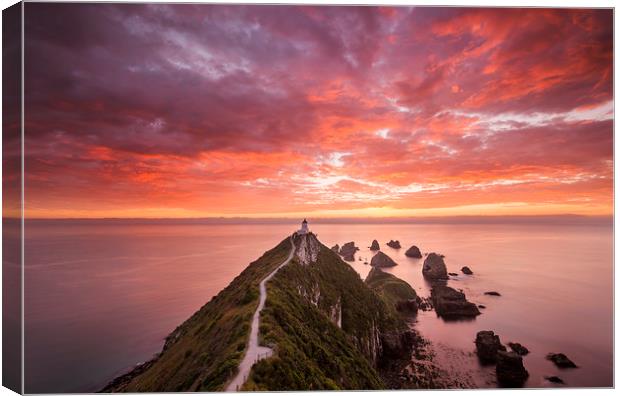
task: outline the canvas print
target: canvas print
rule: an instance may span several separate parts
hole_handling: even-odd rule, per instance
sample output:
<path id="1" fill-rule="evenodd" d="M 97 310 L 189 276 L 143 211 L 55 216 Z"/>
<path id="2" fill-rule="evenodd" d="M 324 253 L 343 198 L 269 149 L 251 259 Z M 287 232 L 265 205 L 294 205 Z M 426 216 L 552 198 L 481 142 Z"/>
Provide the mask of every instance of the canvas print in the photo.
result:
<path id="1" fill-rule="evenodd" d="M 25 2 L 5 11 L 4 73 L 3 216 L 5 314 L 4 365 L 25 393 L 207 392 L 501 388 L 613 388 L 613 9 L 123 3 L 63 3 Z M 23 31 L 23 66 L 20 46 L 11 46 L 8 33 Z"/>

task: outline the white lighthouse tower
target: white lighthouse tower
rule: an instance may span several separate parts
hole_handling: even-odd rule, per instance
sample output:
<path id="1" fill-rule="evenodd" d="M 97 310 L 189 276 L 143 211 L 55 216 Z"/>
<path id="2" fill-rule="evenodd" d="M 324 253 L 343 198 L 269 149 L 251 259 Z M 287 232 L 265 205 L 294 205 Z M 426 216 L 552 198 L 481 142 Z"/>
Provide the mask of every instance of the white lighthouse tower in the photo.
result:
<path id="1" fill-rule="evenodd" d="M 301 228 L 298 232 L 298 234 L 307 234 L 309 231 L 308 227 L 308 223 L 306 219 L 304 219 L 302 223 Z"/>

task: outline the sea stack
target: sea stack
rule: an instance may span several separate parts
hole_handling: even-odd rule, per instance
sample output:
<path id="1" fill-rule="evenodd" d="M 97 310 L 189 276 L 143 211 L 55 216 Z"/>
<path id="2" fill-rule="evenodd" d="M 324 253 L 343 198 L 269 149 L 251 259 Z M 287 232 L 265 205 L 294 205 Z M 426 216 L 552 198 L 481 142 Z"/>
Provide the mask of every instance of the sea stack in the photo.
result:
<path id="1" fill-rule="evenodd" d="M 497 355 L 499 351 L 506 351 L 506 348 L 501 343 L 499 336 L 492 331 L 479 331 L 476 336 L 475 343 L 478 357 L 480 361 L 484 364 L 495 363 L 497 360 Z"/>
<path id="2" fill-rule="evenodd" d="M 443 259 L 443 256 L 435 253 L 430 253 L 426 258 L 423 265 L 422 272 L 424 277 L 430 280 L 443 280 L 448 279 L 447 270 L 446 266 Z"/>
<path id="3" fill-rule="evenodd" d="M 380 268 L 383 267 L 390 267 L 395 266 L 398 264 L 392 260 L 389 256 L 384 253 L 380 251 L 372 258 L 371 262 L 371 266 Z"/>
<path id="4" fill-rule="evenodd" d="M 480 314 L 480 312 L 475 304 L 466 300 L 465 294 L 450 287 L 440 284 L 436 284 L 431 290 L 431 298 L 437 315 L 447 320 L 473 318 Z"/>
<path id="5" fill-rule="evenodd" d="M 497 359 L 496 374 L 499 384 L 504 387 L 521 387 L 530 375 L 523 365 L 523 361 L 521 356 L 514 352 L 500 351 L 497 354 Z"/>
<path id="6" fill-rule="evenodd" d="M 388 246 L 393 248 L 396 249 L 400 249 L 401 247 L 400 242 L 397 240 L 390 240 L 387 244 Z"/>
<path id="7" fill-rule="evenodd" d="M 406 256 L 412 258 L 422 258 L 422 255 L 420 249 L 416 246 L 414 245 L 410 247 L 405 253 Z"/>
<path id="8" fill-rule="evenodd" d="M 519 343 L 508 342 L 508 346 L 512 349 L 511 350 L 519 355 L 524 356 L 528 354 L 529 354 L 529 349 Z"/>
<path id="9" fill-rule="evenodd" d="M 372 241 L 370 248 L 371 251 L 376 251 L 380 250 L 380 246 L 377 240 L 376 239 Z"/>
<path id="10" fill-rule="evenodd" d="M 339 253 L 343 258 L 346 261 L 354 261 L 354 254 L 359 248 L 355 246 L 355 242 L 348 242 L 343 245 L 340 249 Z"/>

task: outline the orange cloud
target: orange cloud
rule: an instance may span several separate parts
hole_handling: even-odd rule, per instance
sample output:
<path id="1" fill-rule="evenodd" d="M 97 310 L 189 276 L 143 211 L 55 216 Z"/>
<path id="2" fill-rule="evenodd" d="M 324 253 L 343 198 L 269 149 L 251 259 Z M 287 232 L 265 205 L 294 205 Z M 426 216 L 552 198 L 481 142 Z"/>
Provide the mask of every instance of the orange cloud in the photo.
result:
<path id="1" fill-rule="evenodd" d="M 146 6 L 113 5 L 114 13 L 101 13 L 98 5 L 34 4 L 25 25 L 41 27 L 27 31 L 26 95 L 26 214 L 31 217 L 118 217 L 285 216 L 301 214 L 328 216 L 392 216 L 492 214 L 609 214 L 613 213 L 612 14 L 611 10 L 364 7 L 198 6 L 190 19 L 180 6 L 170 5 L 166 17 Z M 100 47 L 110 49 L 106 57 L 98 56 Z M 51 11 L 58 22 L 50 23 Z"/>

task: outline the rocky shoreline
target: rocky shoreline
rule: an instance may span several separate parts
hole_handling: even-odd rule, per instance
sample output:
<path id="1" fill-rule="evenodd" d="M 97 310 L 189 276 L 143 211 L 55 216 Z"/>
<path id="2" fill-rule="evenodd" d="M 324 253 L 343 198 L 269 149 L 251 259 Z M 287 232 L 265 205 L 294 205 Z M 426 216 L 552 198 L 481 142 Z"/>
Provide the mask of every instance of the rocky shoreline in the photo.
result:
<path id="1" fill-rule="evenodd" d="M 411 327 L 414 334 L 411 359 L 392 359 L 387 367 L 383 368 L 382 374 L 390 389 L 418 389 L 471 388 L 476 386 L 464 376 L 455 382 L 454 373 L 450 373 L 434 360 L 434 345 L 416 330 L 416 316 L 412 315 Z M 468 301 L 464 293 L 447 285 L 448 280 L 460 276 L 455 272 L 448 272 L 444 255 L 433 252 L 422 254 L 417 245 L 412 245 L 405 253 L 406 257 L 418 259 L 425 257 L 421 273 L 430 285 L 430 297 L 416 297 L 415 311 L 435 311 L 436 316 L 445 321 L 474 320 L 486 306 Z M 502 344 L 499 336 L 490 330 L 480 330 L 473 341 L 476 347 L 473 353 L 477 356 L 482 368 L 492 366 L 494 375 L 491 381 L 498 387 L 518 388 L 523 386 L 530 376 L 523 362 L 523 357 L 531 353 L 527 347 L 517 342 L 508 342 L 507 347 Z M 371 265 L 376 268 L 391 267 L 398 265 L 389 255 L 381 251 L 377 239 L 372 241 L 370 250 L 375 253 L 371 260 Z M 561 369 L 574 369 L 579 367 L 563 353 L 548 353 L 545 358 Z M 564 380 L 556 375 L 546 375 L 544 380 L 557 385 L 565 384 Z M 459 271 L 465 276 L 474 276 L 474 271 L 468 266 L 462 266 Z M 490 290 L 481 294 L 497 298 L 502 296 L 501 292 Z M 385 244 L 395 249 L 400 249 L 400 241 L 391 240 Z"/>

